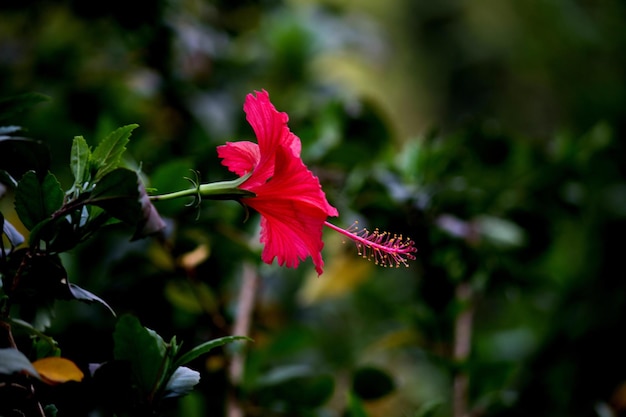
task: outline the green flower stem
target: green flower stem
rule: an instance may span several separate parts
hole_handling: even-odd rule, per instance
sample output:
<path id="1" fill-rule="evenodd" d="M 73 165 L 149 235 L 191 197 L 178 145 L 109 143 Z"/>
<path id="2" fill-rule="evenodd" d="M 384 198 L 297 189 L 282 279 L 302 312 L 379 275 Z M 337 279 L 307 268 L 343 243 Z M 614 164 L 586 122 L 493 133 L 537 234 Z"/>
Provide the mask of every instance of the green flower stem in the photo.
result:
<path id="1" fill-rule="evenodd" d="M 246 180 L 247 180 L 250 175 L 250 173 L 240 178 L 234 180 L 203 184 L 197 184 L 194 188 L 158 195 L 149 196 L 152 201 L 161 201 L 187 197 L 195 197 L 199 199 L 203 198 L 216 199 L 237 199 L 247 197 L 253 197 L 256 195 L 249 191 L 237 188 Z"/>

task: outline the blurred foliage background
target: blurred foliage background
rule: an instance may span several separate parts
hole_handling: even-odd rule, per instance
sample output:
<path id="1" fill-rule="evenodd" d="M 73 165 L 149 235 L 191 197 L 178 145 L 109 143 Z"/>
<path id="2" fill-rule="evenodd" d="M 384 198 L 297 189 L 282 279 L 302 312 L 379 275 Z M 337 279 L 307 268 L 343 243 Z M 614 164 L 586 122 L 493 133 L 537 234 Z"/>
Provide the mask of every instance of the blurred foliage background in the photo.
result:
<path id="1" fill-rule="evenodd" d="M 115 228 L 66 257 L 72 281 L 105 299 L 119 313 L 130 312 L 167 339 L 175 334 L 189 345 L 246 330 L 256 343 L 229 347 L 192 365 L 202 373 L 201 385 L 190 395 L 169 405 L 171 416 L 292 416 L 626 416 L 626 344 L 622 338 L 626 309 L 622 239 L 626 231 L 626 154 L 623 140 L 626 129 L 626 4 L 616 0 L 560 0 L 514 1 L 330 0 L 255 1 L 157 0 L 91 2 L 3 0 L 0 4 L 0 96 L 36 91 L 52 98 L 9 122 L 28 128 L 28 136 L 45 141 L 53 153 L 55 174 L 69 185 L 69 151 L 73 136 L 82 135 L 92 144 L 119 125 L 139 123 L 129 146 L 129 165 L 142 168 L 149 186 L 163 192 L 186 186 L 195 169 L 203 180 L 232 179 L 217 159 L 215 147 L 229 140 L 254 139 L 241 109 L 246 93 L 266 88 L 277 108 L 290 116 L 290 128 L 303 140 L 303 159 L 320 178 L 330 202 L 341 211 L 337 223 L 347 227 L 356 219 L 361 225 L 410 236 L 419 248 L 418 259 L 408 269 L 381 269 L 356 256 L 356 249 L 330 233 L 325 236 L 326 271 L 319 279 L 308 261 L 296 271 L 260 264 L 257 215 L 245 221 L 246 212 L 235 202 L 204 202 L 200 209 L 170 202 L 157 206 L 171 226 L 166 247 L 148 239 L 130 243 L 128 230 Z M 59 302 L 50 331 L 66 356 L 83 366 L 110 358 L 114 318 L 103 307 Z M 58 408 L 80 416 L 90 404 L 78 385 L 53 392 L 64 399 Z"/>

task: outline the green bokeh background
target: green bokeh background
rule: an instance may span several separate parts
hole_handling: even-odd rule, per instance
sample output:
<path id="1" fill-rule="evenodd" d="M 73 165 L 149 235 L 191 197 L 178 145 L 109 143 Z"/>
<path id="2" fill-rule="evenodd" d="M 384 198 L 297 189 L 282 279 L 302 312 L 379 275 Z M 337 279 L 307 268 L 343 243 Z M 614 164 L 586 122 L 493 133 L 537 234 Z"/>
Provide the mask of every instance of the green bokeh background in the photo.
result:
<path id="1" fill-rule="evenodd" d="M 626 314 L 626 289 L 623 256 L 626 227 L 626 123 L 626 5 L 616 0 L 540 0 L 529 2 L 494 0 L 287 1 L 111 0 L 106 2 L 5 0 L 0 3 L 0 96 L 36 91 L 52 98 L 11 121 L 51 147 L 54 174 L 69 187 L 69 152 L 73 136 L 83 135 L 92 146 L 116 127 L 138 122 L 127 151 L 129 166 L 142 168 L 148 186 L 165 193 L 185 186 L 194 169 L 205 182 L 233 178 L 219 162 L 214 148 L 228 140 L 255 139 L 241 109 L 247 93 L 267 89 L 276 107 L 290 115 L 290 127 L 303 141 L 303 159 L 320 179 L 329 200 L 341 213 L 335 223 L 347 227 L 357 219 L 361 226 L 411 236 L 420 252 L 409 268 L 380 268 L 356 256 L 356 249 L 328 231 L 325 237 L 325 273 L 318 279 L 309 260 L 296 270 L 261 264 L 256 213 L 249 218 L 236 202 L 204 202 L 200 209 L 177 202 L 157 205 L 170 227 L 168 250 L 149 240 L 128 242 L 129 230 L 115 227 L 65 257 L 71 280 L 106 300 L 118 313 L 131 312 L 168 340 L 174 334 L 188 346 L 232 333 L 238 313 L 238 296 L 250 276 L 259 275 L 250 334 L 256 343 L 227 348 L 192 364 L 203 376 L 196 392 L 168 405 L 168 414 L 184 416 L 226 415 L 233 395 L 247 416 L 452 416 L 463 402 L 455 398 L 454 384 L 468 377 L 467 408 L 474 416 L 626 416 L 626 343 L 622 336 Z M 59 302 L 50 331 L 65 354 L 81 366 L 110 359 L 114 318 L 101 306 Z M 81 416 L 80 387 L 55 391 L 60 408 Z M 245 370 L 236 390 L 229 387 L 228 366 L 236 357 L 245 358 Z M 457 359 L 459 329 L 471 329 L 471 351 L 466 361 Z M 198 261 L 181 261 L 190 252 L 198 255 Z"/>

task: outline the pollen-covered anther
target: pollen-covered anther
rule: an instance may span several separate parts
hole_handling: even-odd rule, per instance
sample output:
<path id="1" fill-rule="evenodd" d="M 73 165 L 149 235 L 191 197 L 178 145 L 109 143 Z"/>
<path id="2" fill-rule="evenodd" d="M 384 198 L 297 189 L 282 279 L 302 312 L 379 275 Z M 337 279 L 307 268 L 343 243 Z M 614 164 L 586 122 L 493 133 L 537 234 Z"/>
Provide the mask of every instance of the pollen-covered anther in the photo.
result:
<path id="1" fill-rule="evenodd" d="M 399 267 L 401 265 L 408 267 L 408 261 L 416 259 L 414 254 L 417 251 L 412 240 L 401 235 L 394 234 L 384 231 L 381 232 L 378 228 L 373 231 L 364 228 L 359 230 L 357 226 L 357 222 L 353 223 L 349 228 L 344 230 L 330 223 L 326 222 L 327 226 L 349 238 L 355 242 L 357 249 L 357 253 L 364 258 L 384 267 L 391 266 Z"/>

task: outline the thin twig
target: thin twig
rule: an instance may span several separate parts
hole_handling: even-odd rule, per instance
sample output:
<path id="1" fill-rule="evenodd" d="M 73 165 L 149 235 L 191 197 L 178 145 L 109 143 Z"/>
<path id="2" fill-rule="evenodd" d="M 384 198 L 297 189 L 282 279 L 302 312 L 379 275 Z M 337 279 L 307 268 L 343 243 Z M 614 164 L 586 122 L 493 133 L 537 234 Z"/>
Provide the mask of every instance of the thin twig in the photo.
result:
<path id="1" fill-rule="evenodd" d="M 251 323 L 255 304 L 256 295 L 259 284 L 259 276 L 253 266 L 244 262 L 242 274 L 242 281 L 239 295 L 236 318 L 233 328 L 233 335 L 244 336 L 249 336 Z M 243 351 L 239 351 L 233 355 L 229 366 L 228 373 L 231 387 L 236 388 L 241 382 L 243 376 L 245 360 L 245 356 Z M 232 388 L 227 403 L 227 417 L 244 417 L 243 408 Z"/>
<path id="2" fill-rule="evenodd" d="M 456 301 L 463 307 L 456 318 L 454 334 L 454 347 L 453 354 L 455 362 L 459 365 L 463 366 L 470 355 L 474 309 L 472 301 L 473 296 L 471 285 L 466 282 L 459 284 L 456 289 Z M 458 369 L 455 375 L 453 384 L 453 417 L 465 417 L 469 416 L 468 405 L 468 399 L 469 377 L 465 369 Z"/>

